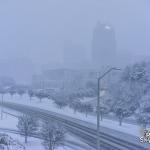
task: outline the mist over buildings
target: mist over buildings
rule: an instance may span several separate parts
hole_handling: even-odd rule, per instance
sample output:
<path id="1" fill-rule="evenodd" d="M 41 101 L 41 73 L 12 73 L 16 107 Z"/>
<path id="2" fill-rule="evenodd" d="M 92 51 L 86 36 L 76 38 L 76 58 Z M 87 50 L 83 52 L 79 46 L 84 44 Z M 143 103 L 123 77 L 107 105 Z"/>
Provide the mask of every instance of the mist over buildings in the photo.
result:
<path id="1" fill-rule="evenodd" d="M 148 60 L 150 56 L 150 41 L 149 43 L 150 35 L 150 29 L 149 31 L 150 23 L 149 16 L 150 12 L 149 7 L 150 4 L 148 0 L 128 0 L 124 1 L 116 0 L 115 1 L 109 0 L 75 0 L 77 1 L 69 0 L 43 0 L 31 0 L 21 1 L 17 0 L 9 1 L 10 0 L 4 1 L 4 0 L 0 2 L 0 18 L 1 22 L 0 27 L 0 61 L 1 71 L 0 75 L 12 76 L 21 82 L 29 81 L 33 74 L 40 72 L 41 69 L 50 68 L 75 68 L 73 69 L 82 68 L 80 69 L 88 68 L 99 67 L 99 64 L 106 65 L 124 66 L 124 65 L 140 60 Z"/>

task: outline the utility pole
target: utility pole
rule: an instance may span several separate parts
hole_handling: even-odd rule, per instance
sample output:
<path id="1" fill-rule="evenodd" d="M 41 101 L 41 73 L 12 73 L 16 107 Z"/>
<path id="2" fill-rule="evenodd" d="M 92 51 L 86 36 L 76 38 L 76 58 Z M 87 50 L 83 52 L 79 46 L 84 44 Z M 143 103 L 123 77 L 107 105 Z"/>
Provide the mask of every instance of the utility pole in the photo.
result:
<path id="1" fill-rule="evenodd" d="M 122 69 L 114 68 L 115 67 L 108 69 L 105 73 L 98 77 L 98 78 L 97 82 L 98 81 L 97 85 L 98 83 L 97 87 L 98 85 L 97 98 L 97 150 L 100 150 L 100 134 L 99 136 L 100 130 L 100 101 L 101 93 L 100 95 L 101 91 L 101 88 L 100 83 L 103 78 L 112 71 L 115 70 L 120 70 Z"/>

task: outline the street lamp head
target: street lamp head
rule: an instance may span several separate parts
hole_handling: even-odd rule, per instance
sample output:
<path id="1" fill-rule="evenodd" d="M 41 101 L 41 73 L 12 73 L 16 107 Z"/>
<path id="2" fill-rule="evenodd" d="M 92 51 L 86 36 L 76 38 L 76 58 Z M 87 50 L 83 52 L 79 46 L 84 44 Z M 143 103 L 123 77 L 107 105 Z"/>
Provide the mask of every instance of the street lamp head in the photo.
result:
<path id="1" fill-rule="evenodd" d="M 122 69 L 113 67 L 112 70 L 118 70 L 118 71 Z"/>
<path id="2" fill-rule="evenodd" d="M 113 67 L 108 70 L 103 74 L 101 74 L 103 75 L 98 78 L 99 81 L 103 78 L 109 73 L 114 70 L 118 71 L 121 70 L 121 69 Z"/>

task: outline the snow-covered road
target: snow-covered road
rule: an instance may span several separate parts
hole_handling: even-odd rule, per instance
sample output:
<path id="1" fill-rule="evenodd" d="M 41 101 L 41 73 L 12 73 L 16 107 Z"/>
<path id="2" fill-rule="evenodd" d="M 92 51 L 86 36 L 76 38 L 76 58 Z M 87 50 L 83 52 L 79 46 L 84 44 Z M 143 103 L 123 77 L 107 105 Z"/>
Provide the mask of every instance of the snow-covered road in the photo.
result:
<path id="1" fill-rule="evenodd" d="M 61 109 L 57 108 L 55 104 L 54 104 L 52 100 L 47 99 L 43 99 L 41 103 L 39 101 L 37 98 L 33 98 L 31 102 L 30 101 L 28 96 L 26 95 L 25 94 L 22 98 L 18 95 L 15 95 L 12 100 L 9 94 L 7 96 L 6 94 L 4 98 L 5 102 L 11 102 L 21 104 L 32 106 L 33 106 L 47 110 L 54 112 L 55 112 L 68 116 L 82 120 L 93 124 L 96 124 L 96 116 L 92 116 L 90 115 L 87 117 L 85 117 L 85 115 L 81 113 L 78 113 L 74 114 L 73 110 L 68 107 L 65 107 Z M 104 119 L 104 120 L 100 122 L 101 126 L 116 130 L 122 132 L 130 134 L 137 137 L 141 136 L 141 127 L 137 125 L 134 125 L 125 123 L 121 126 L 120 127 L 117 121 L 110 120 L 108 119 Z"/>

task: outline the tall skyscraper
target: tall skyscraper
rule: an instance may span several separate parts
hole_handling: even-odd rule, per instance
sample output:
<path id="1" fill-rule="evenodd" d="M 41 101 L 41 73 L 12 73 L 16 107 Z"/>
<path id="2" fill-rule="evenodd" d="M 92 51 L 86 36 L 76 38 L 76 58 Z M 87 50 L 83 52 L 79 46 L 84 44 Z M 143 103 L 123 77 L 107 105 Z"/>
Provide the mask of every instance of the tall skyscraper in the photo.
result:
<path id="1" fill-rule="evenodd" d="M 114 29 L 110 26 L 105 24 L 100 24 L 102 23 L 98 22 L 95 28 L 93 33 L 92 48 L 92 58 L 93 64 L 95 68 L 99 68 L 103 66 L 110 66 L 115 65 L 116 55 L 116 44 L 115 33 Z"/>

